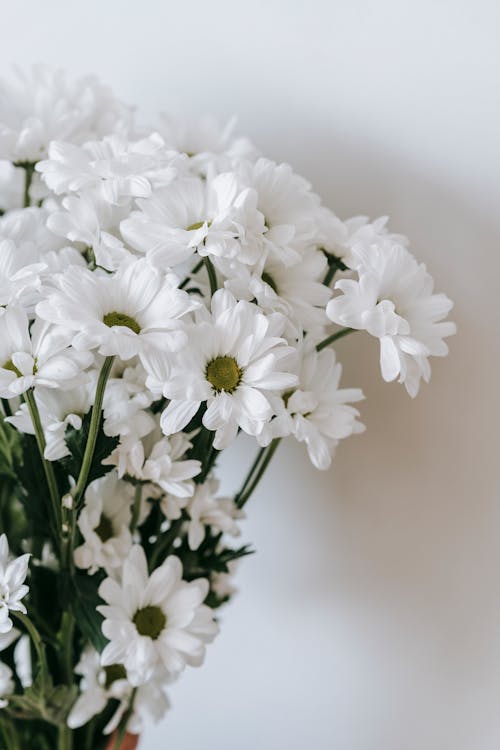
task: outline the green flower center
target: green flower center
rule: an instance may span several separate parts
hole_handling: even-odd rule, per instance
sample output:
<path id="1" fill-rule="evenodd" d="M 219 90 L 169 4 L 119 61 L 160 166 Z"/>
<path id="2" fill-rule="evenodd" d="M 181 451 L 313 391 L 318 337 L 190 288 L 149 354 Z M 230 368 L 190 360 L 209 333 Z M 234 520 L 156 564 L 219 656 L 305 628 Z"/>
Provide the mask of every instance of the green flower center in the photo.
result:
<path id="1" fill-rule="evenodd" d="M 103 320 L 104 324 L 109 327 L 120 326 L 128 328 L 138 335 L 141 331 L 141 328 L 135 319 L 126 314 L 115 311 L 104 314 Z"/>
<path id="2" fill-rule="evenodd" d="M 271 275 L 266 272 L 262 272 L 262 281 L 263 281 L 270 286 L 273 291 L 277 294 L 278 294 L 277 286 L 275 281 L 274 280 L 271 276 Z"/>
<path id="3" fill-rule="evenodd" d="M 120 664 L 112 664 L 104 668 L 105 676 L 105 688 L 109 689 L 114 682 L 121 679 L 126 679 L 127 677 L 126 671 L 124 666 Z"/>
<path id="4" fill-rule="evenodd" d="M 156 606 L 148 606 L 138 610 L 135 614 L 133 620 L 139 634 L 144 636 L 148 636 L 154 640 L 157 639 L 166 626 L 167 620 L 166 616 L 160 608 Z"/>
<path id="5" fill-rule="evenodd" d="M 94 530 L 103 543 L 107 541 L 114 536 L 112 521 L 106 515 L 102 514 L 98 526 Z"/>
<path id="6" fill-rule="evenodd" d="M 186 228 L 186 231 L 195 231 L 201 228 L 202 228 L 205 223 L 205 221 L 200 221 L 194 223 L 190 225 Z M 207 221 L 207 226 L 210 227 L 212 223 L 211 221 Z"/>
<path id="7" fill-rule="evenodd" d="M 242 371 L 239 367 L 237 362 L 233 357 L 227 356 L 222 356 L 216 358 L 209 362 L 206 368 L 206 378 L 217 392 L 225 391 L 231 393 L 235 390 L 241 381 Z"/>
<path id="8" fill-rule="evenodd" d="M 13 364 L 12 360 L 8 360 L 3 366 L 2 369 L 4 369 L 12 372 L 18 377 L 22 377 L 22 374 L 17 367 Z"/>

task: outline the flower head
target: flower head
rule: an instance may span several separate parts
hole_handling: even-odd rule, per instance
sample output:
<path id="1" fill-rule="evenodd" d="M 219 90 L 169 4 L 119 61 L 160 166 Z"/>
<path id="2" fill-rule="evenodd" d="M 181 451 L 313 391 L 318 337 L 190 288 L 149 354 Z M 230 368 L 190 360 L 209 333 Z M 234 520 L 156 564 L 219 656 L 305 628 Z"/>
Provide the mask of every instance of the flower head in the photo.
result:
<path id="1" fill-rule="evenodd" d="M 10 611 L 17 611 L 26 614 L 26 609 L 24 605 L 21 601 L 29 591 L 29 587 L 24 584 L 27 574 L 30 555 L 26 554 L 9 561 L 9 548 L 6 534 L 0 535 L 0 634 L 8 633 L 12 629 L 13 625 L 12 621 L 9 616 Z"/>

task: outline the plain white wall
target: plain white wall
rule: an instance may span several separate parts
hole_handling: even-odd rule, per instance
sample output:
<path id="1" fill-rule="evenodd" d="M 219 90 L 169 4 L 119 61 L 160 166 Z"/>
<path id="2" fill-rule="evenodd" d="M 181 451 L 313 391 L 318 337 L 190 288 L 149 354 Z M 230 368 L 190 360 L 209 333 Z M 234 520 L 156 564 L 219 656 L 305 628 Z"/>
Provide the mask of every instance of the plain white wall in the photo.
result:
<path id="1" fill-rule="evenodd" d="M 299 445 L 284 446 L 249 509 L 243 537 L 254 542 L 259 554 L 244 561 L 239 577 L 240 595 L 223 614 L 223 628 L 202 669 L 189 671 L 170 691 L 175 708 L 161 726 L 147 733 L 142 748 L 270 750 L 498 750 L 500 739 L 500 503 L 499 493 L 500 153 L 500 12 L 498 2 L 447 0 L 364 0 L 161 1 L 87 0 L 83 2 L 2 2 L 0 37 L 2 74 L 10 62 L 48 61 L 76 72 L 96 72 L 148 115 L 159 109 L 239 117 L 240 126 L 270 158 L 288 161 L 308 178 L 340 216 L 390 214 L 393 228 L 411 236 L 416 254 L 428 263 L 439 287 L 455 299 L 459 334 L 451 343 L 451 357 L 435 363 L 432 383 L 412 402 L 399 386 L 381 383 L 375 342 L 357 337 L 339 342 L 338 354 L 345 363 L 345 383 L 363 387 L 368 400 L 361 406 L 368 432 L 341 446 L 331 472 L 315 473 Z M 225 458 L 226 485 L 234 487 L 250 459 L 250 443 L 243 442 Z"/>

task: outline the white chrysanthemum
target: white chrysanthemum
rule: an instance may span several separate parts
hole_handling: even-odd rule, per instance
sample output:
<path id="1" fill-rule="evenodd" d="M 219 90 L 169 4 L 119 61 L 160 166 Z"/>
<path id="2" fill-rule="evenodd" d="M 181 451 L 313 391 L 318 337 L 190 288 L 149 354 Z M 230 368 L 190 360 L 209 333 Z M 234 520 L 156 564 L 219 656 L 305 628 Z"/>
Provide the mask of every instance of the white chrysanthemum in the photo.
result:
<path id="1" fill-rule="evenodd" d="M 202 664 L 205 652 L 205 644 L 211 641 L 218 632 L 218 627 L 213 618 L 212 612 L 203 602 L 208 592 L 209 585 L 207 579 L 198 579 L 188 583 L 182 579 L 182 564 L 178 557 L 171 556 L 149 576 L 146 557 L 143 548 L 137 545 L 132 548 L 124 564 L 121 584 L 110 578 L 105 579 L 99 588 L 99 595 L 108 604 L 97 607 L 105 619 L 102 625 L 103 634 L 110 640 L 101 655 L 101 665 L 123 664 L 127 671 L 129 681 L 135 686 L 148 683 L 158 665 L 162 665 L 169 673 L 178 673 L 187 664 L 195 666 Z"/>
<path id="2" fill-rule="evenodd" d="M 255 163 L 245 162 L 236 169 L 241 185 L 255 190 L 257 194 L 257 208 L 264 217 L 265 233 L 262 238 L 267 251 L 285 263 L 292 264 L 299 261 L 305 248 L 309 246 L 314 237 L 315 227 L 315 213 L 320 200 L 311 190 L 311 186 L 305 179 L 294 173 L 289 165 L 285 164 L 278 165 L 268 159 L 260 158 Z"/>
<path id="3" fill-rule="evenodd" d="M 298 441 L 306 444 L 310 460 L 317 469 L 325 470 L 329 467 L 339 441 L 351 435 L 363 432 L 365 428 L 357 419 L 360 412 L 350 404 L 364 399 L 362 391 L 357 388 L 340 389 L 339 386 L 342 370 L 341 364 L 336 362 L 335 352 L 329 348 L 317 353 L 314 349 L 304 354 L 302 359 L 299 377 L 299 388 L 286 395 L 285 411 L 269 427 L 265 442 L 269 442 L 272 438 L 293 434 Z"/>
<path id="4" fill-rule="evenodd" d="M 303 330 L 309 331 L 324 327 L 328 321 L 325 312 L 325 307 L 331 296 L 331 291 L 321 282 L 326 270 L 326 259 L 323 253 L 315 250 L 308 250 L 300 261 L 289 267 L 271 256 L 264 265 L 262 272 L 251 273 L 244 270 L 225 283 L 225 287 L 231 291 L 239 299 L 256 300 L 263 310 L 280 312 L 287 316 Z"/>
<path id="5" fill-rule="evenodd" d="M 148 254 L 148 258 L 160 267 L 167 268 L 188 260 L 197 249 L 201 256 L 209 255 L 236 258 L 242 263 L 253 263 L 258 260 L 260 252 L 259 246 L 247 238 L 247 232 L 262 232 L 264 228 L 263 219 L 255 210 L 255 204 L 248 190 L 239 189 L 237 177 L 230 172 L 205 180 L 194 177 L 177 181 L 153 194 L 149 199 L 136 201 L 142 211 L 133 213 L 131 218 L 121 222 L 121 232 L 126 241 L 136 250 Z"/>
<path id="6" fill-rule="evenodd" d="M 192 496 L 194 489 L 193 478 L 201 472 L 201 461 L 190 459 L 185 459 L 186 452 L 193 446 L 184 433 L 178 433 L 169 437 L 163 437 L 159 428 L 155 426 L 154 431 L 142 440 L 138 440 L 118 447 L 105 463 L 116 463 L 120 475 L 127 474 L 141 481 L 151 482 L 157 485 L 165 492 L 179 498 L 186 498 Z"/>
<path id="7" fill-rule="evenodd" d="M 333 321 L 343 326 L 366 331 L 380 340 L 380 362 L 383 379 L 390 382 L 399 376 L 399 382 L 404 383 L 409 394 L 413 397 L 417 395 L 421 378 L 428 382 L 431 374 L 428 356 L 445 356 L 449 350 L 443 339 L 457 331 L 454 323 L 444 320 L 454 305 L 445 294 L 433 294 L 433 279 L 427 272 L 424 264 L 419 264 L 406 248 L 394 242 L 387 242 L 378 246 L 371 246 L 365 251 L 359 250 L 358 280 L 346 279 L 339 280 L 334 287 L 343 293 L 334 297 L 327 306 L 327 315 Z"/>
<path id="8" fill-rule="evenodd" d="M 281 337 L 285 319 L 278 315 L 266 316 L 253 304 L 243 301 L 238 302 L 227 290 L 219 290 L 212 296 L 212 318 L 197 323 L 189 332 L 190 346 L 178 354 L 170 368 L 164 357 L 153 355 L 146 357 L 143 363 L 150 374 L 147 383 L 152 390 L 162 391 L 164 396 L 171 399 L 161 418 L 161 425 L 165 434 L 170 435 L 184 428 L 205 401 L 208 408 L 203 416 L 203 424 L 207 429 L 216 431 L 214 447 L 221 450 L 233 441 L 239 428 L 251 435 L 257 435 L 274 413 L 266 393 L 284 390 L 294 386 L 297 379 L 294 374 L 282 370 L 283 359 L 289 356 L 292 350 Z"/>
<path id="9" fill-rule="evenodd" d="M 15 691 L 15 684 L 13 678 L 13 673 L 9 666 L 0 661 L 0 709 L 5 708 L 8 704 L 8 697 Z"/>
<path id="10" fill-rule="evenodd" d="M 87 723 L 91 718 L 102 713 L 110 700 L 118 701 L 119 704 L 114 714 L 104 729 L 104 734 L 109 734 L 116 729 L 125 712 L 129 706 L 133 688 L 127 679 L 125 668 L 119 664 L 102 667 L 100 663 L 100 656 L 96 650 L 90 646 L 86 646 L 75 669 L 75 673 L 80 676 L 80 693 L 68 716 L 67 723 L 71 729 L 75 729 Z M 127 725 L 127 731 L 138 734 L 142 729 L 145 717 L 149 717 L 158 722 L 165 714 L 169 707 L 169 702 L 163 688 L 165 677 L 159 669 L 153 676 L 149 683 L 138 688 L 135 694 L 132 714 Z"/>
<path id="11" fill-rule="evenodd" d="M 118 436 L 130 443 L 141 439 L 152 432 L 156 426 L 156 421 L 154 417 L 148 410 L 154 398 L 145 386 L 147 374 L 140 363 L 135 364 L 124 369 L 120 377 L 114 377 L 114 372 L 108 382 L 105 393 L 103 405 L 104 413 L 104 433 L 109 436 Z"/>
<path id="12" fill-rule="evenodd" d="M 0 157 L 15 162 L 27 162 L 34 163 L 45 157 L 49 143 L 56 139 L 67 140 L 77 144 L 95 138 L 101 137 L 127 125 L 129 120 L 129 111 L 115 99 L 110 90 L 90 76 L 70 80 L 63 71 L 50 69 L 46 66 L 33 66 L 32 71 L 24 72 L 18 69 L 12 81 L 0 80 Z"/>
<path id="13" fill-rule="evenodd" d="M 164 141 L 157 133 L 137 141 L 130 141 L 118 135 L 111 135 L 100 141 L 87 142 L 82 146 L 76 146 L 71 142 L 53 141 L 49 147 L 49 159 L 39 162 L 36 167 L 46 185 L 56 194 L 92 189 L 106 202 L 117 205 L 123 203 L 127 205 L 131 197 L 148 197 L 151 193 L 151 176 L 161 183 L 168 183 L 177 174 L 176 163 L 179 164 L 179 155 L 166 150 Z"/>
<path id="14" fill-rule="evenodd" d="M 70 454 L 66 442 L 66 430 L 69 425 L 76 430 L 81 430 L 83 416 L 89 411 L 95 392 L 95 378 L 90 378 L 88 383 L 83 383 L 79 387 L 67 390 L 56 390 L 37 387 L 35 391 L 35 397 L 38 408 L 46 442 L 44 457 L 50 461 L 56 461 Z M 5 420 L 10 423 L 21 432 L 28 434 L 35 434 L 33 424 L 26 404 L 22 403 L 16 413 Z"/>
<path id="15" fill-rule="evenodd" d="M 36 310 L 39 317 L 57 324 L 63 329 L 73 333 L 72 340 L 73 346 L 79 350 L 96 350 L 104 356 L 117 355 L 123 360 L 128 360 L 149 347 L 156 347 L 165 351 L 174 351 L 185 343 L 186 336 L 180 329 L 179 319 L 199 304 L 191 299 L 188 294 L 177 288 L 177 279 L 173 275 L 166 276 L 154 268 L 144 259 L 139 259 L 119 268 L 115 274 L 100 273 L 72 267 L 55 279 L 58 288 L 48 292 L 47 298 L 38 304 Z"/>
<path id="16" fill-rule="evenodd" d="M 167 143 L 168 147 L 184 153 L 189 157 L 189 167 L 192 172 L 203 176 L 215 168 L 218 173 L 228 170 L 236 161 L 246 158 L 250 159 L 256 157 L 256 149 L 247 138 L 233 136 L 236 121 L 234 117 L 222 127 L 214 117 L 208 115 L 202 116 L 193 121 L 182 120 L 163 113 L 159 119 L 158 130 Z"/>
<path id="17" fill-rule="evenodd" d="M 28 592 L 29 588 L 24 582 L 27 576 L 30 554 L 25 554 L 11 560 L 9 560 L 9 548 L 6 534 L 0 535 L 0 634 L 8 633 L 12 629 L 13 625 L 12 621 L 9 616 L 9 611 L 17 611 L 26 614 L 26 609 L 24 605 L 21 601 Z"/>
<path id="18" fill-rule="evenodd" d="M 85 504 L 78 518 L 78 526 L 84 541 L 74 552 L 75 563 L 79 568 L 88 569 L 90 576 L 102 567 L 109 575 L 114 575 L 121 567 L 132 546 L 132 538 L 129 527 L 131 519 L 131 507 L 135 490 L 130 484 L 119 479 L 115 473 L 111 472 L 106 476 L 91 483 L 85 492 Z"/>
<path id="19" fill-rule="evenodd" d="M 242 517 L 243 513 L 236 508 L 232 499 L 217 497 L 218 482 L 214 480 L 208 480 L 198 486 L 192 498 L 187 502 L 186 511 L 190 519 L 187 523 L 188 535 L 188 544 L 191 550 L 196 550 L 204 540 L 207 526 L 216 532 L 223 532 L 237 537 L 240 532 L 236 519 Z M 163 511 L 164 507 L 162 500 L 161 505 Z"/>
<path id="20" fill-rule="evenodd" d="M 35 385 L 51 388 L 70 388 L 82 381 L 82 371 L 92 363 L 92 356 L 84 352 L 78 352 L 69 347 L 70 339 L 66 333 L 40 320 L 36 320 L 30 330 L 28 318 L 23 308 L 11 305 L 0 314 L 0 397 L 9 398 L 19 395 Z"/>

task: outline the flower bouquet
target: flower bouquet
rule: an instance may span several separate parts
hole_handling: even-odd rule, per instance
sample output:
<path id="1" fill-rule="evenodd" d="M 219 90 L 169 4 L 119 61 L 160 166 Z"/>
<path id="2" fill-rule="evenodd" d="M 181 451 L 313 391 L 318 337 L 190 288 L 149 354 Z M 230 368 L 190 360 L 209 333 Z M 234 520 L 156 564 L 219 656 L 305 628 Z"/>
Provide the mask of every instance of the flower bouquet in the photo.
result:
<path id="1" fill-rule="evenodd" d="M 406 238 L 388 232 L 385 219 L 338 219 L 290 167 L 261 157 L 249 141 L 207 118 L 188 126 L 163 114 L 150 130 L 135 126 L 130 111 L 92 77 L 73 81 L 61 72 L 39 67 L 0 84 L 0 396 L 0 494 L 0 730 L 6 750 L 92 750 L 125 748 L 149 721 L 161 719 L 170 706 L 164 689 L 188 667 L 202 665 L 206 647 L 218 633 L 218 609 L 232 597 L 234 565 L 252 549 L 236 541 L 246 506 L 283 437 L 302 441 L 317 469 L 328 469 L 339 440 L 364 430 L 355 405 L 364 397 L 358 388 L 340 388 L 341 366 L 331 345 L 360 330 L 380 339 L 380 367 L 385 381 L 400 379 L 412 397 L 430 376 L 429 357 L 445 355 L 454 324 L 444 320 L 453 305 L 445 295 L 433 293 L 433 279 L 408 250 Z M 255 439 L 256 455 L 235 494 L 220 497 L 216 475 L 218 457 L 243 433 Z"/>

